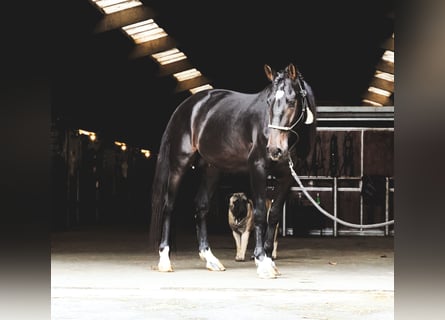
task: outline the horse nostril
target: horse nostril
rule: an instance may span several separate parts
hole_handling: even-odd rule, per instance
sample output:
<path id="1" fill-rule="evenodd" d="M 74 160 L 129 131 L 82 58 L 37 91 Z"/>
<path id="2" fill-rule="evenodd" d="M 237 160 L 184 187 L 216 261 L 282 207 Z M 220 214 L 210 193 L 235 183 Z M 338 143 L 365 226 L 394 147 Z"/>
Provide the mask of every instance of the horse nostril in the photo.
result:
<path id="1" fill-rule="evenodd" d="M 272 159 L 279 159 L 282 155 L 283 154 L 281 149 L 279 148 L 270 148 L 272 149 L 267 148 L 267 150 L 269 153 Z"/>

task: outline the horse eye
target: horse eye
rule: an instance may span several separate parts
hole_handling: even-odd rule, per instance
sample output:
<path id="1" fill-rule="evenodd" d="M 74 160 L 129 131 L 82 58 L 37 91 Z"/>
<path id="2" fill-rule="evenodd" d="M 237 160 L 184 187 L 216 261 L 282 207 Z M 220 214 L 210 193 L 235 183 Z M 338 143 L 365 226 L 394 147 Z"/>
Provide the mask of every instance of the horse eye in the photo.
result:
<path id="1" fill-rule="evenodd" d="M 297 107 L 296 106 L 296 100 L 294 99 L 286 99 L 286 101 L 288 105 L 288 107 L 293 108 Z"/>

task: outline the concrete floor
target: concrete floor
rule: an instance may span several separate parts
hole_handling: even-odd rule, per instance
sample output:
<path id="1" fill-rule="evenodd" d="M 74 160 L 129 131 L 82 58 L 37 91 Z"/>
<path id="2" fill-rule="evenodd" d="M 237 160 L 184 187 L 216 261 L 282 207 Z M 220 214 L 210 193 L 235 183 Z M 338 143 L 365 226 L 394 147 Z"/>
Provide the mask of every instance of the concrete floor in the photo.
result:
<path id="1" fill-rule="evenodd" d="M 128 227 L 92 227 L 52 234 L 51 289 L 51 305 L 52 319 L 100 320 L 163 319 L 271 319 L 277 316 L 280 320 L 289 319 L 337 319 L 342 320 L 372 319 L 379 320 L 394 319 L 394 237 L 312 237 L 308 238 L 294 237 L 279 238 L 277 266 L 282 275 L 275 279 L 258 279 L 254 261 L 235 262 L 235 245 L 231 234 L 210 235 L 212 251 L 226 267 L 226 272 L 209 272 L 198 256 L 194 234 L 176 235 L 176 244 L 171 253 L 171 258 L 175 272 L 162 274 L 156 270 L 159 255 L 147 246 L 148 235 L 146 228 L 132 226 Z M 253 238 L 251 238 L 248 253 L 252 252 Z"/>

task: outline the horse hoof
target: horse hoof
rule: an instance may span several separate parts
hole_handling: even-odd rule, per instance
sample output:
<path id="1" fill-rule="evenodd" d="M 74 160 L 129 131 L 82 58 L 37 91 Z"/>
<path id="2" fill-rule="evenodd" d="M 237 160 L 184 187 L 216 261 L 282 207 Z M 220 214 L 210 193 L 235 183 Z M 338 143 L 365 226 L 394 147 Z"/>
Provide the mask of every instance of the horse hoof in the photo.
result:
<path id="1" fill-rule="evenodd" d="M 226 270 L 224 266 L 221 263 L 212 253 L 209 247 L 205 250 L 201 250 L 199 253 L 200 258 L 205 261 L 206 261 L 206 268 L 211 271 L 224 271 Z"/>
<path id="2" fill-rule="evenodd" d="M 236 257 L 235 260 L 237 262 L 244 262 L 245 260 L 245 258 L 243 257 Z"/>
<path id="3" fill-rule="evenodd" d="M 224 271 L 226 270 L 224 266 L 218 261 L 208 261 L 206 264 L 206 268 L 211 271 Z"/>
<path id="4" fill-rule="evenodd" d="M 158 264 L 158 271 L 161 272 L 173 272 L 173 270 L 171 266 L 172 265 L 166 265 Z"/>
<path id="5" fill-rule="evenodd" d="M 281 275 L 278 270 L 275 264 L 272 260 L 272 259 L 268 257 L 264 257 L 262 260 L 256 259 L 255 258 L 255 262 L 257 266 L 257 273 L 260 278 L 268 279 L 272 279 L 277 277 L 277 276 Z"/>

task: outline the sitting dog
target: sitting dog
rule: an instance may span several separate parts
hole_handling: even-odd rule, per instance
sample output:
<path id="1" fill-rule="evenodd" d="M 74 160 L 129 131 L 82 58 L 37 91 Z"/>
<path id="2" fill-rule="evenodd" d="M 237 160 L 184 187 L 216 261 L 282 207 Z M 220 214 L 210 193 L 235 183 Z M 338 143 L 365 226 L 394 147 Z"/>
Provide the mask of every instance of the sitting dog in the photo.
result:
<path id="1" fill-rule="evenodd" d="M 239 192 L 237 193 L 233 193 L 229 199 L 228 218 L 228 223 L 232 231 L 236 246 L 236 254 L 235 261 L 245 261 L 245 255 L 250 235 L 254 227 L 253 214 L 253 203 L 251 199 L 248 199 L 244 192 Z M 271 258 L 276 259 L 277 255 L 277 244 L 278 224 L 277 224 L 274 235 L 274 246 Z M 271 199 L 266 199 L 266 206 L 267 214 L 268 216 L 272 201 Z"/>

